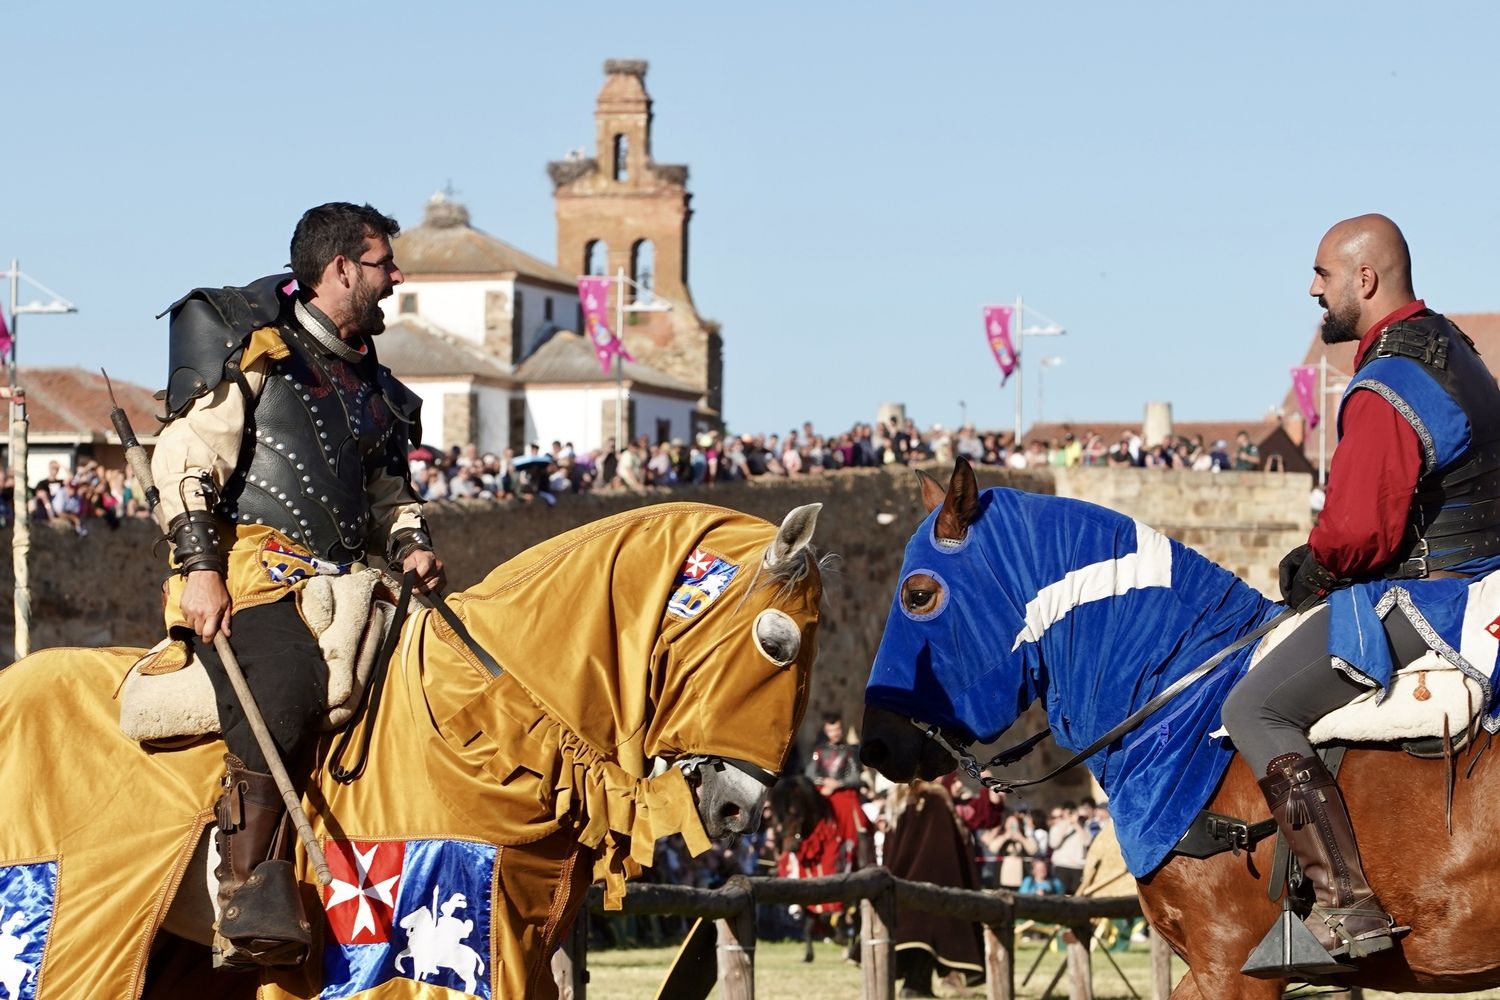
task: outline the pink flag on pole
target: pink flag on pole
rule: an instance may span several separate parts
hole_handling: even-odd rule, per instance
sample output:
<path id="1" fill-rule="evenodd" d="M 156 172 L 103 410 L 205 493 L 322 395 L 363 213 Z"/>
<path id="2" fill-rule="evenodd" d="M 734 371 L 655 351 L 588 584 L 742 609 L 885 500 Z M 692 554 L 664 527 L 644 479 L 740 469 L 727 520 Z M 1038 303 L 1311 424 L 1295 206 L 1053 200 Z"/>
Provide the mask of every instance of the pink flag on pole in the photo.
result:
<path id="1" fill-rule="evenodd" d="M 984 316 L 987 339 L 996 360 L 1003 374 L 1002 387 L 1018 366 L 1018 356 L 1013 347 L 1010 335 L 1010 326 L 1014 308 L 1010 306 L 987 306 L 984 310 Z"/>
<path id="2" fill-rule="evenodd" d="M 0 310 L 0 360 L 8 359 L 12 349 L 13 341 L 12 335 L 7 325 L 4 313 Z"/>
<path id="3" fill-rule="evenodd" d="M 1320 415 L 1316 397 L 1317 366 L 1307 365 L 1291 368 L 1291 373 L 1295 395 L 1308 429 L 1315 429 L 1320 424 Z"/>
<path id="4" fill-rule="evenodd" d="M 583 312 L 585 332 L 594 348 L 603 374 L 610 374 L 616 356 L 625 361 L 634 361 L 633 357 L 624 347 L 622 342 L 610 329 L 607 318 L 610 278 L 606 276 L 591 276 L 578 279 L 578 291 Z"/>

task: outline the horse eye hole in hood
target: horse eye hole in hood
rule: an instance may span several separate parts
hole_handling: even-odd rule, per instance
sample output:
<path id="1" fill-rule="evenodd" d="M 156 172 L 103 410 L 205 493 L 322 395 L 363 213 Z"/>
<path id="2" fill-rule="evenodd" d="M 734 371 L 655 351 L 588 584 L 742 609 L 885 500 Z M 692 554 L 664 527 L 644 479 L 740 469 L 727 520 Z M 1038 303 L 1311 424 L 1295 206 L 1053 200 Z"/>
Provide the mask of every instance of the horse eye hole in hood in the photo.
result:
<path id="1" fill-rule="evenodd" d="M 756 648 L 769 660 L 778 666 L 786 666 L 796 660 L 801 647 L 801 631 L 793 620 L 781 611 L 770 609 L 760 612 L 754 623 L 753 631 Z"/>
<path id="2" fill-rule="evenodd" d="M 929 619 L 939 614 L 946 605 L 946 586 L 941 578 L 928 570 L 916 570 L 908 575 L 902 582 L 899 593 L 899 604 L 902 611 L 907 617 L 920 621 Z"/>

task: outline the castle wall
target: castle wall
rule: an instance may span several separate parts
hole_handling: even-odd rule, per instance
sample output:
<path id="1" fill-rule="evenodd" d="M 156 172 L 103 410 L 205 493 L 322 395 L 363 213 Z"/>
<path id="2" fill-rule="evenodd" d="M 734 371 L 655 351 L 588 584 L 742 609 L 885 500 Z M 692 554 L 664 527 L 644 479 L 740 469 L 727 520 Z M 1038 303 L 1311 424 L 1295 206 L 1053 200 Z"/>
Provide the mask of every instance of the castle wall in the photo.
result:
<path id="1" fill-rule="evenodd" d="M 630 494 L 566 496 L 555 509 L 540 504 L 463 502 L 428 508 L 434 534 L 455 588 L 473 585 L 496 565 L 551 535 L 620 511 L 665 500 L 690 500 L 725 505 L 777 522 L 794 506 L 819 501 L 825 504 L 815 539 L 819 549 L 839 555 L 837 568 L 825 576 L 826 607 L 804 742 L 812 740 L 820 710 L 837 710 L 857 721 L 865 676 L 880 637 L 907 538 L 922 514 L 915 478 L 908 469 L 884 469 L 658 492 L 644 497 Z M 1305 539 L 1309 526 L 1307 476 L 1251 473 L 1203 473 L 1108 469 L 1012 471 L 980 469 L 982 486 L 1005 485 L 1099 502 L 1143 520 L 1200 551 L 1274 597 L 1276 563 L 1286 551 Z M 33 645 L 151 645 L 160 635 L 159 587 L 164 573 L 164 558 L 151 555 L 155 531 L 144 522 L 132 522 L 113 532 L 96 520 L 85 538 L 56 523 L 33 525 Z M 7 558 L 0 570 L 0 643 L 8 655 L 12 630 L 12 565 Z M 1087 794 L 1087 779 L 1081 769 L 1032 800 Z M 1018 769 L 1029 774 L 1062 759 L 1050 744 Z M 1044 724 L 1034 708 L 1007 738 L 1008 742 Z M 891 524 L 878 523 L 882 512 L 895 515 Z M 0 535 L 9 550 L 9 532 Z"/>

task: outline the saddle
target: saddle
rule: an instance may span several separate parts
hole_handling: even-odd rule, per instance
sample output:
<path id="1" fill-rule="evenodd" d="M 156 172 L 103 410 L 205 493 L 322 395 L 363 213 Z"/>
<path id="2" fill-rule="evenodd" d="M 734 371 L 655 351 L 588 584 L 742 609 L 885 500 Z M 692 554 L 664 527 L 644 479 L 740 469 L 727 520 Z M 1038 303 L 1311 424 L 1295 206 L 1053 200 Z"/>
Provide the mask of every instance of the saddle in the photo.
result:
<path id="1" fill-rule="evenodd" d="M 1309 730 L 1309 741 L 1315 746 L 1355 742 L 1399 743 L 1405 751 L 1419 757 L 1439 757 L 1462 748 L 1480 732 L 1481 716 L 1485 709 L 1485 695 L 1479 683 L 1433 650 L 1413 663 L 1399 669 L 1386 692 L 1373 688 L 1323 718 Z M 1251 661 L 1251 669 L 1301 622 L 1301 614 L 1281 624 L 1264 638 Z"/>
<path id="2" fill-rule="evenodd" d="M 299 611 L 316 638 L 329 669 L 328 712 L 322 728 L 330 730 L 340 727 L 352 716 L 375 666 L 377 654 L 396 614 L 392 585 L 378 569 L 368 568 L 343 575 L 310 577 L 296 592 Z M 132 666 L 118 691 L 122 734 L 158 750 L 181 746 L 220 731 L 213 685 L 203 664 L 193 657 L 186 643 L 168 638 L 156 645 Z"/>

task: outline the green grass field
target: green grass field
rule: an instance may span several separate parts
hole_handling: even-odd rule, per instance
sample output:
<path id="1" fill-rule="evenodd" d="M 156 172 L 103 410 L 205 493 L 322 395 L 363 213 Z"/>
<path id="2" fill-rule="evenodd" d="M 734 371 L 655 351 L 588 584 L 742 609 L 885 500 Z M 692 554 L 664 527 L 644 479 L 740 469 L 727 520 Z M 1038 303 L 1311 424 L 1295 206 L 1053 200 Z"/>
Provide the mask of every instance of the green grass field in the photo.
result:
<path id="1" fill-rule="evenodd" d="M 860 1000 L 860 969 L 842 961 L 843 950 L 828 942 L 818 943 L 814 963 L 802 963 L 803 945 L 795 942 L 761 942 L 756 949 L 756 1000 Z M 602 949 L 589 953 L 589 1000 L 652 1000 L 677 949 L 673 948 Z M 1064 960 L 1063 954 L 1049 952 L 1027 985 L 1019 982 L 1038 957 L 1039 948 L 1025 944 L 1017 950 L 1017 997 L 1021 1000 L 1040 1000 L 1050 978 Z M 1129 951 L 1110 953 L 1136 991 L 1142 998 L 1150 998 L 1149 955 L 1145 944 L 1133 944 Z M 1131 994 L 1107 959 L 1096 950 L 1093 961 L 1095 1000 L 1129 1000 Z M 1417 995 L 1365 991 L 1366 1000 L 1390 1000 Z M 1500 1000 L 1500 990 L 1480 993 L 1424 996 L 1459 996 Z M 1056 998 L 1066 998 L 1065 981 L 1051 995 Z M 1174 960 L 1174 981 L 1184 973 L 1182 964 Z M 984 997 L 982 985 L 963 996 Z"/>

